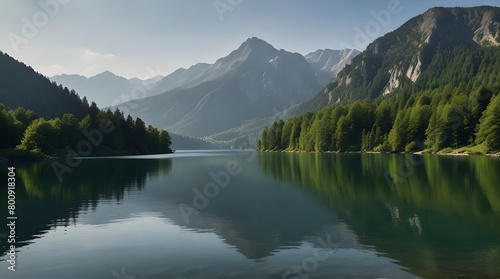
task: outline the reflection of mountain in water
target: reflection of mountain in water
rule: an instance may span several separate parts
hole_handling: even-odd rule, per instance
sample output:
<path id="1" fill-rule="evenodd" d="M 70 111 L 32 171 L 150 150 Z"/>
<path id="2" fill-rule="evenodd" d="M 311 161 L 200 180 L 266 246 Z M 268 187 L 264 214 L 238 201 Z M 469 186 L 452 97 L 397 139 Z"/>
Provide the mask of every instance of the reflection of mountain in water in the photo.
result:
<path id="1" fill-rule="evenodd" d="M 425 277 L 455 277 L 460 274 L 483 277 L 494 277 L 500 275 L 500 268 L 497 264 L 500 260 L 500 198 L 499 177 L 500 160 L 485 157 L 455 158 L 432 156 L 417 157 L 410 155 L 351 154 L 261 154 L 260 164 L 264 171 L 271 174 L 278 179 L 292 182 L 315 193 L 346 222 L 364 245 L 376 246 L 377 251 L 385 253 L 409 268 L 412 273 Z M 392 187 L 386 179 L 388 172 L 393 176 L 395 183 Z M 401 165 L 413 162 L 410 169 Z"/>
<path id="2" fill-rule="evenodd" d="M 80 212 L 89 209 L 95 209 L 99 201 L 108 200 L 121 201 L 127 191 L 143 190 L 146 183 L 147 178 L 169 172 L 171 168 L 171 160 L 155 161 L 144 161 L 140 164 L 131 164 L 125 160 L 112 160 L 114 162 L 94 160 L 90 161 L 84 160 L 78 167 L 74 168 L 73 172 L 65 174 L 63 181 L 59 181 L 53 170 L 50 162 L 40 162 L 16 166 L 17 181 L 16 190 L 16 214 L 18 218 L 16 224 L 17 248 L 22 247 L 48 230 L 57 226 L 66 226 L 76 221 Z M 7 241 L 1 238 L 2 252 L 7 251 Z M 1 219 L 6 220 L 6 211 L 2 210 L 0 214 Z M 2 199 L 0 206 L 6 208 L 6 199 Z"/>
<path id="3" fill-rule="evenodd" d="M 212 171 L 223 170 L 230 159 L 221 155 L 202 158 L 180 158 L 165 160 L 86 160 L 70 174 L 66 174 L 63 181 L 59 183 L 49 163 L 36 163 L 17 167 L 18 179 L 18 216 L 21 221 L 18 228 L 18 240 L 26 244 L 53 228 L 79 222 L 79 214 L 88 210 L 95 210 L 100 202 L 115 201 L 121 204 L 116 212 L 84 218 L 90 225 L 99 225 L 127 218 L 141 212 L 153 212 L 158 216 L 186 229 L 201 233 L 212 232 L 220 236 L 224 241 L 249 259 L 261 259 L 272 255 L 279 250 L 299 246 L 306 242 L 319 246 L 316 237 L 321 236 L 326 242 L 326 236 L 337 246 L 347 248 L 357 247 L 357 237 L 326 207 L 309 194 L 305 194 L 303 190 L 295 189 L 277 181 L 270 176 L 264 176 L 256 162 L 249 163 L 246 156 L 234 156 L 244 171 L 239 176 L 231 176 L 230 185 L 220 191 L 220 195 L 210 200 L 210 204 L 191 217 L 188 225 L 178 208 L 179 203 L 193 206 L 193 186 L 202 190 L 205 184 L 212 181 L 208 174 Z M 141 193 L 126 195 L 137 191 Z"/>
<path id="4" fill-rule="evenodd" d="M 230 182 L 226 188 L 222 189 L 217 197 L 210 199 L 207 207 L 199 210 L 199 214 L 192 214 L 187 224 L 179 209 L 180 203 L 194 208 L 193 201 L 194 195 L 193 188 L 197 188 L 202 192 L 205 185 L 214 180 L 207 174 L 224 170 L 229 157 L 214 157 L 201 160 L 182 158 L 177 159 L 173 164 L 172 175 L 149 184 L 144 194 L 148 196 L 146 206 L 148 211 L 159 212 L 166 218 L 177 225 L 201 233 L 209 231 L 219 235 L 223 240 L 249 259 L 259 259 L 273 255 L 277 251 L 281 249 L 300 246 L 304 241 L 328 234 L 332 241 L 343 247 L 355 247 L 357 242 L 356 237 L 331 211 L 311 195 L 305 194 L 303 190 L 295 189 L 264 175 L 256 162 L 249 163 L 246 156 L 235 156 L 230 158 L 236 160 L 244 171 L 239 175 L 230 177 Z M 308 241 L 314 245 L 318 244 L 313 241 Z"/>
<path id="5" fill-rule="evenodd" d="M 317 238 L 329 236 L 332 244 L 341 248 L 372 247 L 398 261 L 413 273 L 423 277 L 455 277 L 458 273 L 486 277 L 500 274 L 496 264 L 500 259 L 500 201 L 498 169 L 500 161 L 483 157 L 465 158 L 449 158 L 432 156 L 414 157 L 391 155 L 349 154 L 259 154 L 255 161 L 249 160 L 245 153 L 228 156 L 182 157 L 164 160 L 88 160 L 65 177 L 63 182 L 59 183 L 49 163 L 38 163 L 17 166 L 18 182 L 17 192 L 18 240 L 26 244 L 55 227 L 81 223 L 80 213 L 90 210 L 99 210 L 99 214 L 87 214 L 84 219 L 85 224 L 96 226 L 130 218 L 141 214 L 157 216 L 184 229 L 200 233 L 213 232 L 248 259 L 265 259 L 284 249 L 298 247 L 306 243 L 320 247 Z M 224 170 L 229 160 L 235 160 L 243 171 L 239 175 L 231 176 L 228 185 L 202 209 L 186 223 L 178 207 L 181 203 L 193 207 L 194 188 L 202 191 L 206 184 L 214 181 L 208 173 Z M 398 174 L 402 160 L 423 159 L 407 176 Z M 386 170 L 394 175 L 396 184 L 392 187 L 386 182 Z M 98 207 L 109 202 L 116 202 L 118 207 Z M 4 240 L 2 251 L 7 251 Z M 6 206 L 4 198 L 0 207 Z"/>

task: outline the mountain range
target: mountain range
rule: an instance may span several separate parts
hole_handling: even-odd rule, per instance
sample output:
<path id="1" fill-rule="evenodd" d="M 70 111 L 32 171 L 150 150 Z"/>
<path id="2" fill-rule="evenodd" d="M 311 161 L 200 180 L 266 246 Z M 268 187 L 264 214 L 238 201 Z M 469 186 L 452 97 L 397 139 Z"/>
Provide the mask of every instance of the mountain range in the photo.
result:
<path id="1" fill-rule="evenodd" d="M 487 68 L 494 68 L 495 59 L 481 51 L 496 52 L 500 43 L 500 11 L 498 7 L 481 6 L 470 8 L 447 8 L 437 7 L 411 19 L 395 30 L 377 39 L 347 65 L 321 90 L 312 98 L 298 105 L 275 114 L 260 117 L 243 122 L 240 126 L 210 136 L 211 140 L 222 141 L 234 138 L 247 138 L 247 142 L 253 142 L 257 139 L 255 135 L 278 120 L 301 116 L 308 112 L 317 112 L 326 107 L 336 107 L 358 101 L 371 101 L 392 96 L 398 97 L 403 92 L 416 92 L 434 89 L 448 85 L 454 87 L 476 78 L 481 81 L 475 83 L 495 89 L 495 82 L 486 77 L 489 73 L 483 71 Z M 306 55 L 310 59 L 321 56 L 321 52 Z M 469 57 L 465 56 L 469 52 L 474 52 Z M 468 75 L 463 75 L 465 71 L 469 71 Z"/>
<path id="2" fill-rule="evenodd" d="M 236 50 L 212 64 L 198 64 L 186 70 L 181 69 L 159 81 L 156 90 L 167 89 L 167 85 L 175 84 L 177 87 L 158 95 L 122 104 L 117 107 L 143 119 L 150 124 L 166 128 L 174 133 L 198 137 L 206 137 L 239 126 L 244 121 L 268 114 L 276 113 L 307 100 L 322 88 L 318 73 L 323 77 L 330 71 L 330 79 L 334 76 L 335 68 L 334 58 L 340 63 L 345 63 L 357 53 L 349 50 L 341 52 L 323 51 L 324 55 L 311 56 L 310 60 L 315 64 L 316 72 L 305 57 L 299 54 L 276 49 L 267 42 L 254 37 L 247 40 Z"/>
<path id="3" fill-rule="evenodd" d="M 134 99 L 161 94 L 180 87 L 188 88 L 193 87 L 208 80 L 200 77 L 213 65 L 205 63 L 199 63 L 186 69 L 182 68 L 178 69 L 165 77 L 159 76 L 143 80 L 138 78 L 127 79 L 108 71 L 89 77 L 73 74 L 63 74 L 50 77 L 51 80 L 75 90 L 79 95 L 84 96 L 89 100 L 96 102 L 101 107 L 105 107 L 114 106 L 128 101 Z M 346 49 L 340 50 L 322 49 L 310 53 L 305 56 L 306 60 L 313 69 L 320 84 L 324 86 L 347 64 L 360 52 L 357 50 Z M 134 96 L 134 90 L 147 90 L 145 96 Z"/>
<path id="4" fill-rule="evenodd" d="M 382 100 L 387 97 L 424 91 L 437 89 L 448 85 L 454 88 L 461 84 L 491 74 L 484 70 L 493 67 L 500 44 L 500 7 L 481 6 L 472 8 L 433 8 L 411 19 L 395 30 L 375 40 L 361 54 L 354 50 L 320 50 L 304 55 L 277 49 L 259 38 L 249 38 L 239 48 L 212 64 L 200 63 L 186 69 L 179 69 L 155 82 L 147 93 L 148 97 L 129 101 L 113 107 L 141 118 L 147 123 L 176 133 L 193 137 L 203 137 L 212 142 L 216 141 L 235 144 L 244 140 L 251 146 L 258 133 L 278 119 L 298 116 L 307 112 L 316 112 L 326 107 L 336 107 L 358 101 Z M 19 62 L 3 53 L 0 66 L 6 69 L 0 80 L 1 91 L 0 100 L 9 107 L 26 106 L 42 116 L 53 117 L 73 109 L 64 109 L 65 104 L 71 105 L 71 97 L 79 102 L 78 95 L 87 96 L 88 102 L 96 99 L 105 104 L 116 104 L 116 100 L 124 100 L 122 92 L 130 92 L 143 81 L 136 79 L 126 79 L 107 72 L 88 78 L 72 75 L 64 75 L 52 78 L 70 88 L 78 88 L 76 92 L 43 80 L 43 76 L 33 77 L 36 82 L 22 84 L 18 82 L 25 76 L 31 76 L 32 69 L 25 65 L 11 65 Z M 36 88 L 45 88 L 43 94 L 34 94 Z M 493 81 L 481 82 L 491 90 Z M 65 95 L 59 100 L 53 99 L 63 90 Z M 465 90 L 476 90 L 478 81 Z M 39 106 L 50 101 L 55 105 Z"/>
<path id="5" fill-rule="evenodd" d="M 500 89 L 498 72 L 500 68 L 500 8 L 488 6 L 467 8 L 449 8 L 437 7 L 411 19 L 395 30 L 377 39 L 347 65 L 327 86 L 311 99 L 279 115 L 283 117 L 294 117 L 288 120 L 276 122 L 263 132 L 259 142 L 260 150 L 340 151 L 435 152 L 448 152 L 487 153 L 500 151 Z"/>
<path id="6" fill-rule="evenodd" d="M 112 105 L 116 105 L 124 102 L 133 99 L 134 90 L 138 87 L 150 88 L 154 88 L 157 81 L 161 80 L 163 76 L 158 76 L 148 79 L 142 80 L 137 78 L 127 79 L 117 75 L 109 71 L 105 71 L 97 75 L 88 78 L 81 75 L 72 74 L 70 75 L 66 74 L 58 75 L 50 77 L 51 80 L 63 85 L 76 91 L 79 95 L 84 96 L 89 100 L 96 102 L 101 107 L 108 107 Z"/>
<path id="7" fill-rule="evenodd" d="M 496 7 L 483 6 L 472 8 L 449 8 L 437 7 L 411 19 L 397 29 L 375 40 L 342 71 L 338 73 L 337 78 L 331 81 L 322 92 L 297 110 L 302 112 L 319 109 L 327 105 L 340 104 L 346 104 L 356 100 L 373 99 L 382 95 L 387 95 L 406 85 L 412 86 L 416 84 L 420 76 L 424 75 L 428 67 L 439 51 L 456 46 L 474 47 L 481 46 L 492 47 L 500 45 L 500 8 Z"/>

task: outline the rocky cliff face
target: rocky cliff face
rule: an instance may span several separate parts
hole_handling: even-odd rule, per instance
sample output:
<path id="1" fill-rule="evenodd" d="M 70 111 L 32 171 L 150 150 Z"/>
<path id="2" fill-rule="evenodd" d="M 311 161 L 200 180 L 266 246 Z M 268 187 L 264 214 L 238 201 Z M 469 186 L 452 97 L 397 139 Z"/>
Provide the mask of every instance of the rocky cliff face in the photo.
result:
<path id="1" fill-rule="evenodd" d="M 351 63 L 338 73 L 337 78 L 327 85 L 322 98 L 317 98 L 319 104 L 347 103 L 355 100 L 376 98 L 381 95 L 389 94 L 406 83 L 415 83 L 434 58 L 437 52 L 458 46 L 477 47 L 500 47 L 500 8 L 487 6 L 469 8 L 448 8 L 436 7 L 410 20 L 394 31 L 379 38 L 369 45 L 366 50 L 354 58 Z"/>
<path id="2" fill-rule="evenodd" d="M 305 55 L 306 60 L 311 66 L 316 73 L 316 75 L 321 84 L 325 85 L 341 71 L 344 67 L 350 63 L 352 59 L 360 53 L 360 51 L 353 49 L 331 50 L 333 49 L 325 49 L 321 50 L 318 50 Z"/>
<path id="3" fill-rule="evenodd" d="M 421 52 L 412 57 L 406 76 L 413 82 L 417 80 L 420 74 L 425 68 L 426 64 L 430 62 L 429 58 L 437 49 L 460 45 L 500 46 L 500 9 L 492 7 L 464 8 L 438 8 L 431 9 L 422 15 L 416 18 L 416 32 L 420 34 L 422 39 L 419 44 L 419 48 Z M 428 56 L 426 60 L 424 55 Z"/>

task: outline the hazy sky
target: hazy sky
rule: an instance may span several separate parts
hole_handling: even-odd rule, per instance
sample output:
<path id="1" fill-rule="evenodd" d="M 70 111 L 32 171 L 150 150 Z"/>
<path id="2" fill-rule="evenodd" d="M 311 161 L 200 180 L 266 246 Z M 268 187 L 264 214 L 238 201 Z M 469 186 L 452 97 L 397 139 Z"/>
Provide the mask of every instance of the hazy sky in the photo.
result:
<path id="1" fill-rule="evenodd" d="M 338 49 L 348 47 L 364 49 L 368 42 L 398 27 L 406 21 L 434 6 L 455 6 L 498 5 L 499 0 L 347 0 L 149 0 L 0 0 L 0 50 L 27 64 L 47 76 L 64 73 L 91 76 L 107 70 L 128 78 L 133 77 L 145 78 L 154 74 L 167 74 L 181 67 L 188 67 L 199 62 L 211 63 L 235 49 L 249 37 L 258 37 L 265 40 L 277 48 L 304 54 L 323 48 Z"/>

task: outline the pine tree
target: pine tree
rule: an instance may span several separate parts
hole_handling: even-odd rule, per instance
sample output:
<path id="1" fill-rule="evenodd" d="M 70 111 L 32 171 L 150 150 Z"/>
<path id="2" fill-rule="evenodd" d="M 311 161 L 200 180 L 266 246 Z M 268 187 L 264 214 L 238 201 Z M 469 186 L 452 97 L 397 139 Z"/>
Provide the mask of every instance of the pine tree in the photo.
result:
<path id="1" fill-rule="evenodd" d="M 481 118 L 476 142 L 479 144 L 485 144 L 487 151 L 500 151 L 500 94 L 492 98 L 490 104 L 488 105 Z"/>

